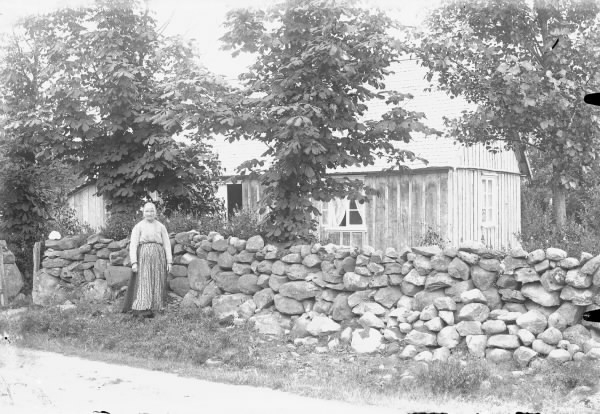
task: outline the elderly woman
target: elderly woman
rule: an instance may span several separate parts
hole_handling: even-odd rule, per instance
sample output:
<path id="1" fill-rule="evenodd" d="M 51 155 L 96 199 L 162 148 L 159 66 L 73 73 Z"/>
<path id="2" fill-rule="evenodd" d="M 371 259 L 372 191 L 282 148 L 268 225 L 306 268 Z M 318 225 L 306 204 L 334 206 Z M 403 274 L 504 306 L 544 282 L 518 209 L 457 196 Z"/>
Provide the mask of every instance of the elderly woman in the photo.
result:
<path id="1" fill-rule="evenodd" d="M 170 240 L 165 226 L 156 220 L 156 206 L 152 203 L 146 203 L 143 211 L 144 219 L 135 225 L 132 231 L 129 250 L 133 273 L 130 280 L 123 309 L 123 313 L 131 311 L 135 316 L 154 317 L 154 311 L 161 311 L 165 309 L 167 293 L 167 274 L 171 271 L 172 257 Z"/>

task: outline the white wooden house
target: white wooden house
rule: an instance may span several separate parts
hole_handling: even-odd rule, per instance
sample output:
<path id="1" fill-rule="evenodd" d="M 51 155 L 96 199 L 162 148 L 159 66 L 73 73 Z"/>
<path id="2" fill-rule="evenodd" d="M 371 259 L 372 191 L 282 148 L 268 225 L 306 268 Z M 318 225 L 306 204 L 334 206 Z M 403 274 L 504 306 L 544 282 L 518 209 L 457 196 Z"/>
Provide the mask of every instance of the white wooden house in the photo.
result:
<path id="1" fill-rule="evenodd" d="M 347 200 L 335 200 L 325 205 L 318 203 L 321 214 L 319 232 L 322 239 L 348 245 L 367 244 L 377 248 L 410 246 L 427 241 L 426 237 L 435 235 L 454 244 L 469 240 L 478 240 L 493 248 L 511 247 L 517 243 L 516 236 L 520 231 L 521 203 L 520 183 L 522 178 L 531 175 L 525 154 L 511 151 L 490 152 L 481 145 L 466 147 L 459 144 L 453 139 L 417 135 L 412 142 L 404 146 L 429 162 L 409 162 L 410 171 L 383 171 L 389 166 L 383 159 L 372 166 L 329 171 L 331 175 L 361 178 L 367 185 L 381 190 L 381 196 L 373 198 L 371 203 L 361 205 Z M 440 130 L 444 129 L 443 116 L 454 118 L 470 107 L 463 101 L 452 99 L 440 91 L 423 92 L 428 85 L 423 78 L 423 70 L 413 61 L 406 61 L 399 64 L 386 83 L 386 88 L 412 94 L 414 98 L 406 107 L 426 114 L 428 125 Z M 225 169 L 226 178 L 235 174 L 235 168 L 245 160 L 259 158 L 265 149 L 263 144 L 251 141 L 242 141 L 231 144 L 221 138 L 216 141 L 215 146 Z M 230 211 L 236 207 L 256 208 L 263 192 L 257 180 L 248 180 L 234 184 L 230 180 L 219 187 L 219 194 L 225 201 Z M 369 104 L 369 117 L 377 117 L 388 109 L 381 102 Z"/>
<path id="2" fill-rule="evenodd" d="M 429 162 L 409 162 L 410 171 L 384 171 L 388 166 L 383 159 L 372 166 L 329 171 L 333 175 L 364 179 L 366 184 L 381 190 L 381 196 L 373 199 L 371 203 L 362 205 L 346 200 L 334 200 L 326 205 L 318 204 L 321 213 L 319 233 L 321 237 L 341 244 L 354 245 L 367 244 L 377 248 L 411 246 L 424 241 L 425 236 L 435 234 L 453 244 L 468 240 L 478 240 L 493 248 L 509 247 L 516 243 L 516 234 L 520 232 L 521 202 L 520 184 L 522 178 L 530 175 L 528 164 L 524 154 L 507 151 L 492 153 L 480 145 L 465 148 L 453 139 L 416 135 L 414 141 L 404 146 Z M 470 106 L 439 91 L 423 92 L 429 84 L 423 79 L 424 71 L 413 61 L 404 61 L 394 68 L 396 73 L 388 78 L 386 85 L 387 89 L 414 94 L 414 99 L 406 105 L 408 109 L 426 113 L 428 126 L 442 130 L 444 126 L 442 116 L 454 118 Z M 256 208 L 263 192 L 256 179 L 233 183 L 230 178 L 235 175 L 235 168 L 247 159 L 260 158 L 265 149 L 264 144 L 253 141 L 241 141 L 231 144 L 222 137 L 216 137 L 214 145 L 224 168 L 224 177 L 218 191 L 230 214 L 235 208 Z M 101 226 L 105 221 L 104 201 L 94 200 L 95 187 L 83 187 L 72 194 L 70 204 L 77 212 L 79 218 L 94 226 Z M 387 110 L 381 102 L 373 102 L 369 107 L 369 117 L 375 118 Z"/>

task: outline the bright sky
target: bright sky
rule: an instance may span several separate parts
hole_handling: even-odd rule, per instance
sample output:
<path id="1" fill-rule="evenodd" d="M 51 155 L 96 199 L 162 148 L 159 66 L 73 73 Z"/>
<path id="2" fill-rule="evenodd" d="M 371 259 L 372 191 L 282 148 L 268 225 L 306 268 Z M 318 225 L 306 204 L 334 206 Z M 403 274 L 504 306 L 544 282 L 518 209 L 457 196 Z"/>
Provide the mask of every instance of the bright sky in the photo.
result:
<path id="1" fill-rule="evenodd" d="M 243 72 L 245 67 L 251 62 L 248 56 L 241 56 L 235 59 L 230 56 L 229 52 L 219 50 L 221 45 L 218 39 L 223 35 L 224 31 L 222 25 L 227 11 L 235 8 L 274 4 L 277 0 L 148 0 L 150 7 L 155 13 L 159 26 L 166 24 L 165 33 L 171 35 L 178 34 L 186 38 L 196 38 L 203 65 L 213 72 L 232 78 Z M 92 0 L 0 0 L 0 31 L 9 31 L 11 26 L 20 18 L 30 14 L 48 12 L 58 7 L 75 6 L 92 2 Z M 417 25 L 425 15 L 428 9 L 439 4 L 441 0 L 362 0 L 367 4 L 387 10 L 405 25 Z"/>

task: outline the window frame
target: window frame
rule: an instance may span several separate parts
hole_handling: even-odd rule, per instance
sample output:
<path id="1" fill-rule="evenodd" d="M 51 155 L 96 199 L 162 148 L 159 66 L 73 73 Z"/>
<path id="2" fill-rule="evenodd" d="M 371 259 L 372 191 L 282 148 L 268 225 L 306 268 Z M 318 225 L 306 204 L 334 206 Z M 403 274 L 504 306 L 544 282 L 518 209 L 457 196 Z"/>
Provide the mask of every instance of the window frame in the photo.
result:
<path id="1" fill-rule="evenodd" d="M 497 185 L 498 179 L 498 174 L 492 173 L 482 173 L 480 180 L 481 187 L 480 197 L 479 220 L 481 227 L 486 228 L 498 227 L 498 189 Z M 488 183 L 491 183 L 491 189 L 489 194 L 487 191 L 487 187 Z M 486 210 L 486 220 L 483 220 L 483 211 Z M 487 204 L 490 196 L 491 198 L 491 205 Z M 487 215 L 487 211 L 491 211 L 491 214 Z"/>

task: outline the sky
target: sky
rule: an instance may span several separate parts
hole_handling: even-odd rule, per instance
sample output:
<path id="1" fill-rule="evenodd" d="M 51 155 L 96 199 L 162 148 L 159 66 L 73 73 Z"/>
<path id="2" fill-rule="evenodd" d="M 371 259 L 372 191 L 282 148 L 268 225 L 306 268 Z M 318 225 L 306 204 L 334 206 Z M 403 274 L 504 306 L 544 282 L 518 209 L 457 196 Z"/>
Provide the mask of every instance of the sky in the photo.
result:
<path id="1" fill-rule="evenodd" d="M 273 0 L 147 0 L 160 28 L 165 25 L 165 34 L 172 35 L 179 35 L 189 39 L 196 39 L 202 63 L 211 71 L 229 78 L 236 78 L 251 61 L 251 56 L 243 55 L 237 58 L 232 58 L 229 52 L 220 50 L 221 44 L 218 39 L 224 34 L 223 21 L 228 10 L 247 7 L 269 5 L 279 1 Z M 71 7 L 93 2 L 90 0 L 0 0 L 0 31 L 7 32 L 18 19 L 31 14 L 48 12 L 59 7 Z M 366 4 L 386 10 L 405 25 L 418 25 L 429 9 L 439 4 L 441 0 L 363 0 Z"/>

